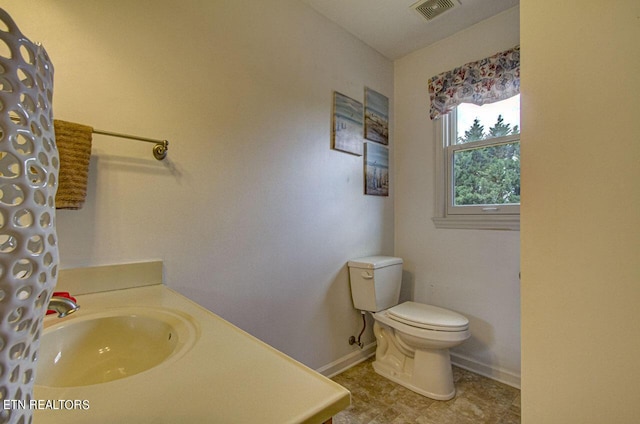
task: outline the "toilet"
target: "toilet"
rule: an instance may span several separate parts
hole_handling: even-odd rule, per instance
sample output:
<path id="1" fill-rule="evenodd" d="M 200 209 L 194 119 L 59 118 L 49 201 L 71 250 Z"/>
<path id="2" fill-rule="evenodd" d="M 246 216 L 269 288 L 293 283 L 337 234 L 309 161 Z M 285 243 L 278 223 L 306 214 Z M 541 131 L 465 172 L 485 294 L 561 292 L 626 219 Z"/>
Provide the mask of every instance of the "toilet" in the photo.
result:
<path id="1" fill-rule="evenodd" d="M 399 304 L 403 262 L 401 258 L 382 256 L 372 256 L 350 260 L 348 264 L 353 304 L 357 310 L 372 312 L 374 319 L 374 332 L 377 342 L 376 355 L 373 366 L 376 373 L 417 393 L 436 400 L 449 400 L 455 396 L 455 390 L 450 359 L 449 348 L 459 345 L 470 337 L 468 319 L 460 314 L 443 308 L 410 301 Z"/>

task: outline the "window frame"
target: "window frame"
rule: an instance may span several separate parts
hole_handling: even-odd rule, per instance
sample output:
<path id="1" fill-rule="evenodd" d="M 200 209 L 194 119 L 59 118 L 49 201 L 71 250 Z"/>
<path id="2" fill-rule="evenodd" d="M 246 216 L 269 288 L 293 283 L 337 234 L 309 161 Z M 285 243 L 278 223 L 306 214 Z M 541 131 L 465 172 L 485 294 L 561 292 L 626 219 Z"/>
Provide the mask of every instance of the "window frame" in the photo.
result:
<path id="1" fill-rule="evenodd" d="M 520 134 L 461 144 L 451 143 L 456 140 L 457 132 L 457 109 L 433 121 L 434 125 L 435 149 L 436 192 L 435 212 L 432 220 L 437 228 L 480 229 L 505 230 L 520 230 L 520 205 L 499 205 L 495 211 L 492 206 L 453 206 L 453 152 L 461 150 L 467 150 L 471 147 L 483 147 L 502 144 L 520 140 Z"/>

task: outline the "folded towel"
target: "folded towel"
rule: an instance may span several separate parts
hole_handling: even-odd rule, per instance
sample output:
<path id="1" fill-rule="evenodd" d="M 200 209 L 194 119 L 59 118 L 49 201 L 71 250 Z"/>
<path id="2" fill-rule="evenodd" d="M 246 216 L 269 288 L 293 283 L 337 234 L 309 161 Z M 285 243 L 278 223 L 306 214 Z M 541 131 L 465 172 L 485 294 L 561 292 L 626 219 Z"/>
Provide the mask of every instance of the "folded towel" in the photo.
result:
<path id="1" fill-rule="evenodd" d="M 58 181 L 58 188 L 55 200 L 57 209 L 81 209 L 84 203 L 86 195 L 93 128 L 88 126 L 59 120 L 54 120 L 55 137 L 60 159 L 60 165 Z"/>

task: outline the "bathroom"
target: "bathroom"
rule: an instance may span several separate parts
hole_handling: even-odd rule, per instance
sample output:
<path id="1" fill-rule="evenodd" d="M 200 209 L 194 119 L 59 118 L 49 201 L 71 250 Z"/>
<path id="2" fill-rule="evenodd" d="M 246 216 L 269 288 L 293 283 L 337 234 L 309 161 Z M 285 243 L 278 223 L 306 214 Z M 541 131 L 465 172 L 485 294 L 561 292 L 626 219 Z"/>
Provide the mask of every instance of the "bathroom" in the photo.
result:
<path id="1" fill-rule="evenodd" d="M 361 330 L 361 316 L 352 307 L 346 263 L 350 258 L 379 253 L 405 258 L 404 295 L 457 310 L 469 318 L 473 337 L 453 352 L 453 361 L 519 387 L 521 371 L 520 231 L 436 229 L 433 225 L 432 125 L 425 114 L 426 81 L 431 75 L 519 44 L 521 27 L 531 44 L 533 27 L 540 24 L 539 10 L 523 2 L 532 17 L 516 6 L 434 45 L 393 61 L 372 49 L 300 1 L 246 2 L 54 1 L 30 0 L 4 6 L 27 36 L 44 44 L 55 66 L 54 116 L 104 129 L 170 140 L 168 160 L 154 161 L 148 146 L 94 135 L 87 201 L 80 211 L 58 211 L 57 222 L 62 269 L 162 259 L 167 285 L 313 369 L 328 370 L 351 360 L 360 351 L 346 341 Z M 363 195 L 362 158 L 330 149 L 331 104 L 333 90 L 361 100 L 366 86 L 374 89 L 390 99 L 390 160 L 392 176 L 389 197 Z M 536 319 L 548 319 L 530 311 L 541 306 L 531 300 L 527 323 L 534 334 Z M 531 377 L 532 399 L 545 398 L 537 376 Z M 554 290 L 545 283 L 530 299 L 544 298 Z M 546 349 L 524 339 L 533 356 Z M 522 261 L 523 281 L 533 269 L 531 262 Z M 548 259 L 559 276 L 571 273 Z M 533 373 L 543 370 L 543 365 L 530 358 Z M 527 412 L 526 388 L 523 384 L 523 422 Z M 568 353 L 560 362 L 574 372 Z M 365 333 L 365 347 L 375 341 L 370 331 Z M 534 258 L 538 260 L 542 249 L 533 244 Z M 638 299 L 631 288 L 621 294 Z M 550 316 L 562 316 L 559 305 Z M 621 310 L 629 302 L 620 296 Z M 632 359 L 632 348 L 623 357 Z M 595 298 L 582 299 L 588 306 Z"/>

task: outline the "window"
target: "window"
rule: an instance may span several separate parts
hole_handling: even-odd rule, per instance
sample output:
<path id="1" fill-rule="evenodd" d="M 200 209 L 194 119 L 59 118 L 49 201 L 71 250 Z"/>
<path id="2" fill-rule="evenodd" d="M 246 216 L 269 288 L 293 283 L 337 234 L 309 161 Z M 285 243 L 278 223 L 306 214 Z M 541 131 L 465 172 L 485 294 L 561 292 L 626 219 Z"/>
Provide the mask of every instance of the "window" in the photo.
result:
<path id="1" fill-rule="evenodd" d="M 462 103 L 440 119 L 440 125 L 436 124 L 436 136 L 439 141 L 437 152 L 438 192 L 439 200 L 434 221 L 438 228 L 519 229 L 520 183 L 520 96 L 516 95 L 508 99 L 480 106 L 468 103 Z"/>

